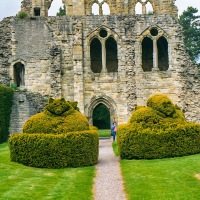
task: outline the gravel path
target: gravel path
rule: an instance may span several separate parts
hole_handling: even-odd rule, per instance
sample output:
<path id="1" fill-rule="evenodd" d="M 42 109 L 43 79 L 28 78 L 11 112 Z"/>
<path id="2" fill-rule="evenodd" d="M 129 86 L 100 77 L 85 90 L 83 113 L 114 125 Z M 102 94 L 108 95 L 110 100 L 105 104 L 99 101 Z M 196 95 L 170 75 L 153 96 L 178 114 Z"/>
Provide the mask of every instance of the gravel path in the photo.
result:
<path id="1" fill-rule="evenodd" d="M 97 200 L 125 200 L 126 198 L 125 193 L 123 189 L 123 183 L 121 174 L 121 170 L 119 164 L 119 157 L 115 157 L 112 147 L 112 139 L 105 139 L 99 141 L 99 161 L 97 165 L 96 164 L 97 172 L 96 177 L 95 179 L 94 194 L 94 199 Z"/>

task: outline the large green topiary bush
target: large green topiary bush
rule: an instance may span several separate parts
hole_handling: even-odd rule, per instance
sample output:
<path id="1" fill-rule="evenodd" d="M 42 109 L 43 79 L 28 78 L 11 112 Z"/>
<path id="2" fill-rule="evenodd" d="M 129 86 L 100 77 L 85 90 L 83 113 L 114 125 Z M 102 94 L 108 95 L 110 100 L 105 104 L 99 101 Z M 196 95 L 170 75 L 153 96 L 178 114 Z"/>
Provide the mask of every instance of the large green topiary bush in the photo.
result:
<path id="1" fill-rule="evenodd" d="M 44 109 L 44 112 L 32 116 L 24 125 L 23 130 L 24 134 L 15 134 L 10 137 L 9 144 L 11 155 L 11 160 L 17 162 L 30 166 L 39 167 L 52 168 L 75 167 L 88 166 L 96 164 L 98 161 L 98 131 L 90 128 L 87 118 L 80 113 L 76 102 L 67 102 L 64 98 L 60 99 L 54 99 L 50 98 L 49 103 Z"/>
<path id="2" fill-rule="evenodd" d="M 70 102 L 66 102 L 64 98 L 60 99 L 55 99 L 55 100 L 51 98 L 48 105 L 44 108 L 44 112 L 40 113 L 37 114 L 33 116 L 24 124 L 23 131 L 25 133 L 45 133 L 49 134 L 50 133 L 57 134 L 66 133 L 72 131 L 79 131 L 88 130 L 89 128 L 89 124 L 87 118 L 84 116 L 78 111 L 73 108 Z M 75 109 L 76 108 L 78 107 L 74 105 Z"/>
<path id="3" fill-rule="evenodd" d="M 195 123 L 187 122 L 183 113 L 178 106 L 173 104 L 169 98 L 165 95 L 160 94 L 150 97 L 147 102 L 147 107 L 138 107 L 132 115 L 128 123 L 118 127 L 117 138 L 119 150 L 121 158 L 128 159 L 150 159 L 171 157 L 182 156 L 200 153 L 200 125 Z"/>
<path id="4" fill-rule="evenodd" d="M 10 117 L 12 105 L 13 94 L 13 90 L 10 88 L 6 86 L 0 85 L 0 143 L 6 142 L 8 138 L 9 134 Z"/>
<path id="5" fill-rule="evenodd" d="M 64 134 L 54 135 L 56 134 L 28 134 L 24 133 L 19 135 L 20 134 L 13 134 L 9 141 L 11 160 L 29 166 L 43 168 L 55 168 L 76 167 L 80 167 L 93 165 L 98 162 L 98 136 L 96 131 L 84 130 L 86 131 L 71 132 Z"/>

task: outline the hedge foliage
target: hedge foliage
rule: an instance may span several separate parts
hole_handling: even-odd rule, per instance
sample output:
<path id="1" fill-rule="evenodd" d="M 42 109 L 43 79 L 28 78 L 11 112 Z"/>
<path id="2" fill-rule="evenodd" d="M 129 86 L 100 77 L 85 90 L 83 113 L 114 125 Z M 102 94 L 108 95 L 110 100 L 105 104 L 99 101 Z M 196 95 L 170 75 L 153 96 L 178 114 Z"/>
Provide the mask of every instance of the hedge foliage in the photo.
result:
<path id="1" fill-rule="evenodd" d="M 23 134 L 15 134 L 10 137 L 9 144 L 11 155 L 11 160 L 26 165 L 35 167 L 50 168 L 79 167 L 88 166 L 96 164 L 98 160 L 98 131 L 94 127 L 90 127 L 87 118 L 80 113 L 76 102 L 67 102 L 64 98 L 60 99 L 55 99 L 49 98 L 49 104 L 44 109 L 44 111 L 31 117 L 24 125 L 23 130 Z"/>
<path id="2" fill-rule="evenodd" d="M 78 131 L 89 130 L 89 123 L 86 117 L 81 114 L 78 110 L 79 110 L 77 107 L 77 103 L 73 102 L 66 102 L 64 98 L 60 99 L 54 99 L 50 98 L 49 103 L 44 109 L 44 112 L 39 113 L 33 116 L 24 124 L 23 131 L 25 133 L 44 133 L 48 134 L 49 133 L 60 134 L 69 132 L 74 131 Z"/>
<path id="3" fill-rule="evenodd" d="M 5 142 L 7 141 L 9 134 L 10 117 L 12 105 L 13 91 L 12 89 L 6 86 L 0 85 L 0 143 Z"/>
<path id="4" fill-rule="evenodd" d="M 200 125 L 195 123 L 187 122 L 183 113 L 178 106 L 173 104 L 169 98 L 165 95 L 156 95 L 148 99 L 147 103 L 147 107 L 142 106 L 137 108 L 133 113 L 128 123 L 118 127 L 117 138 L 120 155 L 122 159 L 151 159 L 172 157 L 183 156 L 200 153 Z"/>
<path id="5" fill-rule="evenodd" d="M 24 133 L 20 134 L 13 134 L 9 139 L 9 144 L 11 159 L 11 161 L 17 162 L 25 165 L 34 167 L 43 168 L 55 168 L 76 167 L 80 167 L 94 165 L 98 162 L 98 136 L 97 131 L 87 130 L 88 131 L 71 132 L 64 134 L 54 135 L 56 134 L 28 134 Z"/>

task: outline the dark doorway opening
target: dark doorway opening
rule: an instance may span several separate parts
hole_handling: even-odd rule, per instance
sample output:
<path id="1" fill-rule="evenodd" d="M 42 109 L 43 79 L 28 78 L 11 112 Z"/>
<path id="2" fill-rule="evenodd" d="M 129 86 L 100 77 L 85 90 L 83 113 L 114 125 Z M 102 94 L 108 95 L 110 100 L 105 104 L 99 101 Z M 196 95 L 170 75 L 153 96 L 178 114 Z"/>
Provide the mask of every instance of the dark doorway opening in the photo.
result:
<path id="1" fill-rule="evenodd" d="M 146 37 L 145 37 L 142 42 L 142 65 L 143 71 L 152 71 L 153 65 L 153 42 L 150 38 Z"/>
<path id="2" fill-rule="evenodd" d="M 40 16 L 40 8 L 39 7 L 35 7 L 34 10 L 34 16 Z"/>
<path id="3" fill-rule="evenodd" d="M 93 125 L 97 127 L 99 129 L 110 129 L 110 112 L 108 108 L 103 104 L 101 103 L 99 104 L 94 108 L 93 113 Z"/>
<path id="4" fill-rule="evenodd" d="M 95 73 L 100 73 L 102 69 L 102 46 L 100 41 L 96 38 L 94 38 L 91 42 L 90 46 L 90 50 L 91 66 L 91 70 Z"/>
<path id="5" fill-rule="evenodd" d="M 167 71 L 169 67 L 168 49 L 168 43 L 165 37 L 163 37 L 163 36 L 159 38 L 157 42 L 158 54 L 158 67 L 160 70 L 161 71 Z"/>
<path id="6" fill-rule="evenodd" d="M 117 72 L 118 70 L 118 62 L 117 43 L 114 38 L 110 37 L 109 37 L 106 42 L 106 63 L 107 71 L 110 72 Z"/>
<path id="7" fill-rule="evenodd" d="M 24 86 L 25 84 L 24 78 L 25 70 L 24 66 L 21 62 L 17 62 L 19 63 L 14 64 L 14 81 L 17 86 L 17 87 Z"/>

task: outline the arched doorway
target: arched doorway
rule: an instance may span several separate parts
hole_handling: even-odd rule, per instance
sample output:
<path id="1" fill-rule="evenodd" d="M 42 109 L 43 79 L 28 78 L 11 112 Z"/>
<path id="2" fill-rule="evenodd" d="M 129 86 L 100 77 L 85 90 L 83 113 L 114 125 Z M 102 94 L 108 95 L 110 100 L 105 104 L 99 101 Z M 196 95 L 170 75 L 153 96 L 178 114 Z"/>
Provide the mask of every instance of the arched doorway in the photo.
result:
<path id="1" fill-rule="evenodd" d="M 110 112 L 108 108 L 103 104 L 101 103 L 99 104 L 94 108 L 93 113 L 93 117 L 92 115 L 93 121 L 93 125 L 95 126 L 99 129 L 110 129 Z"/>
<path id="2" fill-rule="evenodd" d="M 94 96 L 91 100 L 88 106 L 85 110 L 85 113 L 88 119 L 90 124 L 95 126 L 93 118 L 95 113 L 99 114 L 98 113 L 98 107 L 104 107 L 103 109 L 108 111 L 109 113 L 109 119 L 105 121 L 108 121 L 109 125 L 105 125 L 110 129 L 111 125 L 114 121 L 118 121 L 117 118 L 116 104 L 113 99 L 105 95 L 101 96 Z M 107 111 L 103 111 L 105 112 Z"/>

